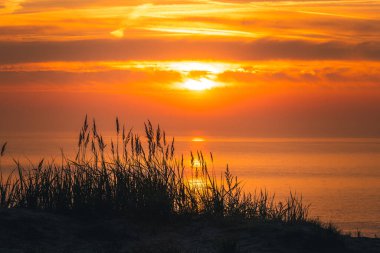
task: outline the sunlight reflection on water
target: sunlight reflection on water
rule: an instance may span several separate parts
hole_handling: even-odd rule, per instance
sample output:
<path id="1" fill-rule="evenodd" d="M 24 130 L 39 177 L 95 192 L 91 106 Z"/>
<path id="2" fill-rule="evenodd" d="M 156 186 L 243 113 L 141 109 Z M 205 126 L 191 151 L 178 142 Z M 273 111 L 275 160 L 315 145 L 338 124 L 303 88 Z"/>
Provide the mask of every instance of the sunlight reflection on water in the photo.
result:
<path id="1" fill-rule="evenodd" d="M 284 199 L 291 190 L 302 194 L 305 202 L 311 203 L 311 215 L 318 217 L 324 221 L 332 221 L 345 231 L 352 231 L 361 230 L 365 236 L 380 235 L 380 141 L 375 139 L 331 139 L 327 140 L 315 139 L 304 140 L 274 139 L 247 140 L 219 139 L 200 137 L 183 137 L 176 142 L 176 154 L 184 153 L 185 160 L 190 161 L 190 151 L 202 150 L 206 158 L 209 170 L 218 175 L 223 171 L 228 163 L 233 174 L 238 176 L 243 183 L 246 190 L 252 192 L 261 188 L 265 188 L 272 193 L 276 193 L 276 199 Z M 66 155 L 72 156 L 76 150 L 76 134 L 65 134 L 53 135 L 28 135 L 8 138 L 8 147 L 7 154 L 2 161 L 3 169 L 13 163 L 12 158 L 18 159 L 25 162 L 36 162 L 43 158 L 55 158 L 56 162 L 60 162 L 60 147 L 64 150 Z M 203 187 L 203 182 L 196 178 L 192 178 L 190 184 L 196 187 Z M 212 165 L 209 152 L 213 153 L 214 162 Z M 191 141 L 196 138 L 200 138 L 204 141 Z M 188 162 L 186 166 L 190 167 L 192 163 Z"/>

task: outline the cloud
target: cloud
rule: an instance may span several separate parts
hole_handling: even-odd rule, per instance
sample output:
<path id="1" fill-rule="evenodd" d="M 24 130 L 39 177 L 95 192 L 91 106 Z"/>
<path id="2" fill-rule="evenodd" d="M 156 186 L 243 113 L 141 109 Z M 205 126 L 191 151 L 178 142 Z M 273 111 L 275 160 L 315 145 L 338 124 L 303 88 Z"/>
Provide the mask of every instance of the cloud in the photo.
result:
<path id="1" fill-rule="evenodd" d="M 31 0 L 19 4 L 22 9 L 20 12 L 37 12 L 52 9 L 76 8 L 101 7 L 124 6 L 143 6 L 147 4 L 147 1 L 141 0 L 127 0 L 129 1 L 121 0 L 80 0 L 82 1 L 74 0 L 53 0 L 55 1 L 47 0 Z M 148 4 L 168 5 L 173 4 L 183 4 L 196 3 L 199 1 L 193 0 L 150 0 Z"/>
<path id="2" fill-rule="evenodd" d="M 324 89 L 355 90 L 359 89 L 364 90 L 373 89 L 380 90 L 380 65 L 362 67 L 362 63 L 355 63 L 348 66 L 347 63 L 337 62 L 312 63 L 301 66 L 294 65 L 282 67 L 275 67 L 282 64 L 281 62 L 273 62 L 265 67 L 246 68 L 246 71 L 227 71 L 218 75 L 218 81 L 247 87 L 265 89 L 272 89 L 278 87 L 287 87 L 287 89 L 300 88 L 305 91 L 309 89 Z"/>
<path id="3" fill-rule="evenodd" d="M 0 14 L 7 14 L 12 13 L 22 8 L 22 2 L 23 4 L 24 0 L 5 0 L 1 2 L 0 3 Z"/>
<path id="4" fill-rule="evenodd" d="M 122 28 L 120 29 L 115 30 L 109 33 L 111 34 L 111 35 L 118 38 L 123 38 L 124 36 L 124 29 Z"/>
<path id="5" fill-rule="evenodd" d="M 254 1 L 228 1 L 224 3 L 216 1 L 160 0 L 144 1 L 136 0 L 124 1 L 86 0 L 82 1 L 64 0 L 53 1 L 45 0 L 31 0 L 19 4 L 20 9 L 14 13 L 0 17 L 0 23 L 7 28 L 5 33 L 0 33 L 0 40 L 14 41 L 19 40 L 25 41 L 89 39 L 110 39 L 116 32 L 117 38 L 160 38 L 164 39 L 173 38 L 194 38 L 202 39 L 226 37 L 232 40 L 246 40 L 250 38 L 261 38 L 270 37 L 284 40 L 289 39 L 301 39 L 319 41 L 341 41 L 355 43 L 366 41 L 376 41 L 380 40 L 379 30 L 380 26 L 378 15 L 380 4 L 352 1 L 299 1 L 272 1 L 268 2 Z M 47 25 L 53 25 L 57 29 L 38 29 Z M 29 26 L 37 31 L 17 29 L 23 27 Z M 347 10 L 345 6 L 350 6 L 353 10 Z"/>
<path id="6" fill-rule="evenodd" d="M 365 60 L 380 61 L 380 43 L 375 41 L 352 44 L 334 41 L 321 43 L 299 40 L 292 40 L 282 41 L 268 38 L 255 40 L 250 42 L 211 40 L 166 40 L 154 39 L 132 40 L 82 40 L 78 41 L 22 42 L 0 42 L 0 64 L 31 62 L 66 61 L 112 61 L 135 60 L 189 60 L 193 59 L 202 60 L 242 60 L 246 61 L 263 60 Z"/>
<path id="7" fill-rule="evenodd" d="M 46 71 L 0 71 L 0 91 L 14 91 L 12 92 L 29 91 L 35 92 L 42 91 L 82 91 L 86 92 L 90 91 L 107 92 L 111 92 L 115 91 L 122 92 L 134 92 L 140 90 L 147 90 L 150 92 L 165 89 L 169 84 L 180 81 L 182 77 L 179 73 L 172 71 L 152 71 L 146 70 L 142 71 L 134 70 L 107 70 L 109 71 L 89 72 Z"/>
<path id="8" fill-rule="evenodd" d="M 243 63 L 221 69 L 216 72 L 211 71 L 214 63 L 207 65 L 210 69 L 187 71 L 178 67 L 192 65 L 188 63 L 150 62 L 133 63 L 129 62 L 121 62 L 116 64 L 111 62 L 93 63 L 54 63 L 3 65 L 0 69 L 0 91 L 67 91 L 130 92 L 140 91 L 159 92 L 172 92 L 177 85 L 189 79 L 194 80 L 204 79 L 214 81 L 222 85 L 216 89 L 231 95 L 231 89 L 243 91 L 246 93 L 255 93 L 259 91 L 280 92 L 280 90 L 299 90 L 305 92 L 327 90 L 337 90 L 344 91 L 367 90 L 380 91 L 380 64 L 367 64 L 353 62 L 349 63 L 345 62 L 297 62 L 293 63 L 274 61 L 275 62 L 250 63 Z"/>

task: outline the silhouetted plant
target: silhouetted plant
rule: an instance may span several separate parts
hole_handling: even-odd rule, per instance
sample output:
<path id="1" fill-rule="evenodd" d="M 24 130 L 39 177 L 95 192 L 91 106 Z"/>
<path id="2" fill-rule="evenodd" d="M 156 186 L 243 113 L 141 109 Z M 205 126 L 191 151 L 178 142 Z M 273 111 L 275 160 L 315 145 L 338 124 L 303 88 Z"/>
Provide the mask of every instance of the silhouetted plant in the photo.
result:
<path id="1" fill-rule="evenodd" d="M 252 194 L 244 193 L 241 185 L 237 178 L 232 175 L 228 166 L 220 179 L 210 172 L 205 158 L 202 152 L 191 153 L 191 168 L 185 168 L 183 155 L 179 157 L 175 156 L 174 138 L 168 140 L 165 133 L 159 126 L 155 129 L 149 120 L 145 125 L 146 142 L 142 141 L 140 136 L 120 125 L 118 118 L 116 118 L 116 141 L 111 140 L 108 149 L 102 136 L 98 131 L 94 120 L 90 126 L 87 116 L 80 131 L 78 142 L 78 151 L 74 160 L 63 158 L 64 162 L 60 165 L 53 163 L 47 163 L 43 160 L 36 166 L 30 169 L 26 169 L 17 161 L 15 171 L 5 180 L 1 173 L 0 190 L 0 207 L 7 208 L 27 208 L 69 213 L 98 214 L 114 214 L 130 216 L 160 217 L 167 218 L 174 216 L 193 215 L 200 215 L 222 217 L 240 217 L 245 219 L 276 220 L 286 222 L 302 222 L 308 219 L 308 206 L 303 205 L 302 200 L 291 193 L 286 203 L 274 201 L 274 196 L 270 196 L 265 190 Z M 4 144 L 1 153 L 2 157 L 7 144 Z M 212 153 L 210 154 L 211 164 L 213 161 Z M 195 180 L 200 183 L 194 185 Z"/>

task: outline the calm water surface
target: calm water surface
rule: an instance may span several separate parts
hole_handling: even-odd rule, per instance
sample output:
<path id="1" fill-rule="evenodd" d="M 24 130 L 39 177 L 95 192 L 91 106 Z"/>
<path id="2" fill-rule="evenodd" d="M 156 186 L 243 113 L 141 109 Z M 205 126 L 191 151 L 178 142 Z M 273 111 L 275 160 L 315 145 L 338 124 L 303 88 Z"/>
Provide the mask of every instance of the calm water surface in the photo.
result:
<path id="1" fill-rule="evenodd" d="M 254 191 L 258 189 L 265 188 L 272 193 L 276 193 L 276 198 L 280 200 L 284 198 L 292 191 L 302 195 L 305 202 L 311 203 L 311 215 L 319 218 L 323 221 L 331 221 L 345 231 L 354 233 L 358 230 L 368 236 L 380 236 L 380 139 L 250 139 L 208 138 L 203 142 L 193 142 L 191 137 L 181 137 L 176 143 L 177 153 L 183 153 L 188 154 L 190 150 L 201 150 L 207 153 L 213 151 L 215 171 L 221 171 L 228 163 L 233 173 L 238 176 L 243 182 L 247 191 Z M 54 158 L 60 162 L 60 147 L 69 155 L 75 153 L 76 141 L 76 134 L 31 134 L 22 136 L 0 136 L 0 141 L 7 140 L 9 145 L 6 159 L 2 161 L 3 169 L 11 166 L 13 158 L 28 162 L 34 162 L 42 158 Z"/>

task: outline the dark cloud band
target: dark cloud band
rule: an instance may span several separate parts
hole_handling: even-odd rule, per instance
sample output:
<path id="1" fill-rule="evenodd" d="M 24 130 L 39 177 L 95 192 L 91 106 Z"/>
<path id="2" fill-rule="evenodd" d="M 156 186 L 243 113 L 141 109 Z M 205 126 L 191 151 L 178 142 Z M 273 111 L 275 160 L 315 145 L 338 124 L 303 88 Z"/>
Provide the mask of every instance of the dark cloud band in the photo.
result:
<path id="1" fill-rule="evenodd" d="M 0 64 L 7 64 L 33 62 L 64 61 L 106 61 L 139 60 L 233 60 L 337 60 L 365 60 L 380 61 L 380 42 L 375 41 L 355 44 L 350 44 L 342 42 L 332 42 L 318 43 L 300 40 L 290 40 L 285 41 L 269 39 L 261 39 L 249 42 L 198 40 L 156 40 L 152 39 L 142 40 L 126 39 L 122 40 L 88 40 L 59 42 L 55 41 L 45 42 L 0 42 Z"/>

